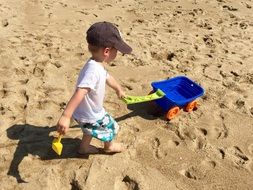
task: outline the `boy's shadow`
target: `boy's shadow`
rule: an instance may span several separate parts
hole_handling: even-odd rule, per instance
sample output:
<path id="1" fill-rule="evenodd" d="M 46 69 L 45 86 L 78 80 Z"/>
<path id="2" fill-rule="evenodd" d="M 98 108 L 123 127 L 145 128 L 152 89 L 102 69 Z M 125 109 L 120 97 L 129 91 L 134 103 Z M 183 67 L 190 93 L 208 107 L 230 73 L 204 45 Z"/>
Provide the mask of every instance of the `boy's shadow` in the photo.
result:
<path id="1" fill-rule="evenodd" d="M 77 155 L 77 148 L 79 145 L 81 140 L 77 138 L 75 139 L 67 138 L 63 138 L 61 141 L 64 147 L 61 156 L 59 156 L 52 150 L 51 145 L 52 147 L 53 136 L 49 136 L 50 132 L 56 131 L 56 127 L 47 127 L 35 126 L 27 124 L 22 125 L 14 125 L 7 129 L 7 134 L 8 138 L 15 140 L 19 140 L 11 163 L 9 168 L 8 175 L 14 176 L 17 180 L 18 183 L 26 183 L 20 176 L 18 168 L 20 163 L 21 163 L 25 156 L 28 156 L 28 154 L 36 155 L 40 157 L 40 159 L 45 160 L 75 158 L 79 157 L 88 159 L 88 155 L 83 156 Z M 75 128 L 79 126 L 74 126 L 71 128 Z"/>
<path id="2" fill-rule="evenodd" d="M 11 163 L 9 169 L 8 174 L 16 178 L 18 183 L 26 183 L 20 175 L 18 168 L 25 156 L 28 156 L 28 154 L 35 155 L 39 156 L 41 160 L 63 159 L 70 158 L 83 158 L 88 159 L 90 155 L 80 155 L 77 153 L 77 149 L 82 139 L 74 138 L 63 138 L 61 141 L 64 147 L 61 156 L 59 156 L 52 150 L 51 145 L 52 147 L 53 136 L 49 136 L 51 132 L 56 131 L 56 127 L 44 127 L 25 124 L 23 125 L 14 125 L 7 129 L 7 135 L 9 139 L 15 140 L 19 140 Z M 134 116 L 140 116 L 144 118 L 149 120 L 153 120 L 163 115 L 162 110 L 152 102 L 143 103 L 128 105 L 128 109 L 134 110 L 131 112 L 123 116 L 114 119 L 118 122 Z M 71 127 L 72 128 L 78 128 L 78 125 Z M 104 154 L 103 152 L 100 154 Z"/>
<path id="3" fill-rule="evenodd" d="M 127 107 L 130 111 L 131 110 L 133 111 L 125 115 L 115 118 L 116 121 L 119 122 L 128 118 L 135 117 L 135 116 L 139 116 L 145 119 L 150 120 L 154 120 L 158 118 L 163 119 L 165 119 L 164 114 L 166 113 L 153 101 L 148 101 L 150 102 L 146 102 L 140 103 L 127 105 Z"/>

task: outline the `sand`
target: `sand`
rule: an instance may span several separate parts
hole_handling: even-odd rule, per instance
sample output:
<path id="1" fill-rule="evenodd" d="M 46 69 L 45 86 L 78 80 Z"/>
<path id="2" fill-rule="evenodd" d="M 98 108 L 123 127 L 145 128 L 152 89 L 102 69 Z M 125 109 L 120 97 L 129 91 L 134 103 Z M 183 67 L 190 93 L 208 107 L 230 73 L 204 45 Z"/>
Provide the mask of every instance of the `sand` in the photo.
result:
<path id="1" fill-rule="evenodd" d="M 0 173 L 0 190 L 25 189 L 29 190 L 40 189 L 78 190 L 82 189 L 111 190 L 141 190 L 156 189 L 163 190 L 178 189 L 182 190 L 209 189 L 252 189 L 253 181 L 253 59 L 253 0 L 234 1 L 230 0 L 186 0 L 182 1 L 170 0 L 141 1 L 133 0 L 80 0 L 44 1 L 34 0 L 12 1 L 0 0 Z M 120 100 L 112 90 L 108 89 L 105 100 L 105 109 L 115 117 L 121 127 L 117 140 L 124 143 L 127 148 L 125 152 L 113 155 L 98 155 L 80 156 L 75 153 L 83 133 L 73 121 L 70 130 L 63 140 L 64 149 L 62 156 L 58 157 L 51 149 L 51 142 L 55 133 L 55 126 L 66 104 L 73 92 L 78 73 L 89 56 L 85 39 L 85 32 L 92 23 L 105 20 L 115 23 L 120 28 L 123 38 L 134 48 L 133 55 L 118 55 L 117 59 L 106 68 L 117 79 L 128 95 L 147 95 L 151 90 L 151 82 L 182 75 L 187 76 L 201 85 L 205 90 L 205 95 L 198 99 L 199 109 L 191 113 L 183 112 L 169 123 L 162 114 L 158 116 L 151 113 L 155 108 L 146 104 L 127 106 Z M 92 144 L 102 146 L 99 141 L 94 140 Z"/>

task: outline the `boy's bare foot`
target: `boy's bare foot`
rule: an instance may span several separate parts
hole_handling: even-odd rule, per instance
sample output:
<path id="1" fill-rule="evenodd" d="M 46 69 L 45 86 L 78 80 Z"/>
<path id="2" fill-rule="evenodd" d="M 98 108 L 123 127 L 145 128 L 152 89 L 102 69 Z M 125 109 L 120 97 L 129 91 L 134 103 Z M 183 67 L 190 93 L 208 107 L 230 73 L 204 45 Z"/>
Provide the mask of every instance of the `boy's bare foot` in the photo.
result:
<path id="1" fill-rule="evenodd" d="M 124 149 L 123 144 L 121 143 L 110 143 L 110 145 L 105 147 L 104 150 L 106 153 L 119 153 L 123 151 Z"/>
<path id="2" fill-rule="evenodd" d="M 94 146 L 90 145 L 89 146 L 87 149 L 83 149 L 79 148 L 78 153 L 79 154 L 98 154 L 100 152 L 98 148 Z"/>

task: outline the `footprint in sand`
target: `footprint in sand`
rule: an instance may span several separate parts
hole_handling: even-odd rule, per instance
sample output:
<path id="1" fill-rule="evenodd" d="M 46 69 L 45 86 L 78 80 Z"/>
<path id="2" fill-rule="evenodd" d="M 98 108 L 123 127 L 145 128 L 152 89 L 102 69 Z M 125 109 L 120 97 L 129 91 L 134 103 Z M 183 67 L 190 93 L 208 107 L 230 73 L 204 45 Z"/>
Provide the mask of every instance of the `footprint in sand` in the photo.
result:
<path id="1" fill-rule="evenodd" d="M 63 65 L 58 62 L 52 62 L 53 65 L 57 68 L 63 67 L 61 66 Z"/>
<path id="2" fill-rule="evenodd" d="M 193 180 L 199 180 L 203 178 L 204 176 L 204 175 L 197 167 L 193 166 L 191 166 L 191 167 L 185 170 L 181 170 L 180 173 L 186 177 Z"/>
<path id="3" fill-rule="evenodd" d="M 249 159 L 244 153 L 243 153 L 239 147 L 235 146 L 230 148 L 229 148 L 225 151 L 228 158 L 232 161 L 233 161 L 234 164 L 239 167 L 244 167 L 247 163 L 248 165 Z"/>
<path id="4" fill-rule="evenodd" d="M 203 136 L 207 136 L 208 135 L 208 131 L 204 128 L 200 128 L 198 129 L 199 131 Z"/>
<path id="5" fill-rule="evenodd" d="M 219 148 L 217 150 L 219 154 L 221 159 L 224 159 L 226 155 L 224 150 Z"/>
<path id="6" fill-rule="evenodd" d="M 169 148 L 173 148 L 177 147 L 180 143 L 178 141 L 170 140 L 169 140 L 167 144 L 167 145 Z"/>
<path id="7" fill-rule="evenodd" d="M 210 133 L 210 137 L 213 139 L 223 139 L 227 137 L 228 135 L 228 130 L 225 128 L 219 128 L 215 127 L 211 129 L 209 135 Z"/>
<path id="8" fill-rule="evenodd" d="M 218 159 L 216 160 L 223 159 L 221 160 L 225 159 L 226 154 L 225 153 L 224 149 L 222 148 L 213 147 L 212 145 L 208 144 L 208 149 L 211 150 L 209 149 L 214 150 L 212 152 L 213 158 Z"/>
<path id="9" fill-rule="evenodd" d="M 167 154 L 167 151 L 166 151 L 162 149 L 164 148 L 160 147 L 161 143 L 159 139 L 160 138 L 155 137 L 153 140 L 152 144 L 153 154 L 156 159 L 160 159 L 164 158 Z"/>
<path id="10" fill-rule="evenodd" d="M 205 140 L 200 137 L 196 137 L 198 138 L 194 139 L 193 145 L 195 150 L 200 150 L 205 148 L 206 144 Z"/>
<path id="11" fill-rule="evenodd" d="M 168 148 L 173 149 L 177 147 L 180 143 L 176 140 L 169 140 L 165 142 L 161 143 L 160 139 L 156 137 L 152 140 L 152 144 L 153 154 L 156 159 L 162 159 L 167 156 L 168 152 Z"/>
<path id="12" fill-rule="evenodd" d="M 192 129 L 186 128 L 188 129 L 184 129 L 183 134 L 184 137 L 191 140 L 195 140 L 197 137 L 196 133 L 195 133 L 194 129 Z"/>
<path id="13" fill-rule="evenodd" d="M 153 141 L 152 143 L 152 147 L 154 152 L 154 157 L 158 159 L 160 159 L 160 155 L 158 154 L 159 152 L 160 141 L 159 138 L 156 137 Z"/>
<path id="14" fill-rule="evenodd" d="M 196 134 L 195 133 L 194 129 L 185 128 L 181 129 L 179 129 L 181 128 L 177 129 L 174 131 L 177 136 L 182 140 L 188 139 L 193 140 L 197 138 Z"/>
<path id="15" fill-rule="evenodd" d="M 206 170 L 210 170 L 215 168 L 217 164 L 216 163 L 215 161 L 209 160 L 205 160 L 201 162 L 201 164 Z"/>
<path id="16" fill-rule="evenodd" d="M 207 174 L 209 172 L 215 168 L 217 164 L 216 163 L 215 161 L 209 160 L 204 160 L 199 164 L 201 165 L 196 166 L 192 166 L 185 170 L 182 170 L 178 173 L 180 173 L 186 177 L 193 180 L 199 180 L 204 178 Z"/>
<path id="17" fill-rule="evenodd" d="M 197 176 L 196 173 L 195 168 L 191 167 L 193 168 L 190 168 L 186 170 L 181 170 L 180 173 L 186 177 L 190 179 L 197 180 Z"/>
<path id="18" fill-rule="evenodd" d="M 140 188 L 139 189 L 139 184 L 133 179 L 128 176 L 127 174 L 123 179 L 122 182 L 124 182 L 127 187 L 128 190 L 139 190 Z"/>

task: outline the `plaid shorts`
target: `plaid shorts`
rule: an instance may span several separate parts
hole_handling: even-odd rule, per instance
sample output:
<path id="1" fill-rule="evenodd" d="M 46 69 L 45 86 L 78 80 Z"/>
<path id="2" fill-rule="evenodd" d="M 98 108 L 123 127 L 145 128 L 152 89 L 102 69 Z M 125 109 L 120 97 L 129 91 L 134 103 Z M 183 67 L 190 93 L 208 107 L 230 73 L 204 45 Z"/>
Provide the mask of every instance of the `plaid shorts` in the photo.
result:
<path id="1" fill-rule="evenodd" d="M 100 140 L 105 142 L 112 141 L 118 132 L 119 127 L 116 121 L 107 113 L 106 113 L 104 117 L 102 119 L 98 120 L 94 123 L 81 123 L 80 126 L 83 132 L 87 134 Z"/>

